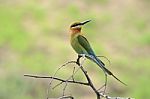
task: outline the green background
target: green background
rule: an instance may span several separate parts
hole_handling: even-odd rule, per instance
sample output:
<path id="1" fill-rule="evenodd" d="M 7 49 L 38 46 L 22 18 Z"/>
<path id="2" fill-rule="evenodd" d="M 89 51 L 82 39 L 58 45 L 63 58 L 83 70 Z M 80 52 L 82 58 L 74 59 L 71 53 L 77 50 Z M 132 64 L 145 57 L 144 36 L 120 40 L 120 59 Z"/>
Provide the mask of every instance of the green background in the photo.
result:
<path id="1" fill-rule="evenodd" d="M 45 99 L 48 86 L 50 80 L 42 79 L 35 79 L 24 77 L 23 74 L 48 75 L 52 75 L 60 65 L 70 60 L 75 60 L 77 56 L 70 45 L 70 40 L 69 27 L 72 22 L 79 21 L 83 21 L 89 19 L 93 20 L 83 27 L 84 34 L 91 44 L 97 55 L 103 55 L 110 59 L 111 63 L 111 67 L 108 63 L 106 59 L 102 58 L 103 61 L 108 65 L 107 67 L 118 77 L 129 86 L 124 86 L 111 77 L 108 77 L 108 86 L 107 91 L 110 96 L 132 97 L 138 99 L 150 99 L 150 0 L 77 0 L 14 0 L 0 0 L 0 99 Z M 95 96 L 88 87 L 71 85 L 67 88 L 69 94 L 73 95 L 79 99 L 94 99 Z M 102 71 L 93 63 L 87 60 L 84 65 L 94 81 L 95 85 L 101 86 L 104 82 L 104 77 Z M 72 73 L 73 65 L 68 65 L 71 67 L 64 68 L 59 72 L 58 76 L 65 78 Z M 62 94 L 61 86 L 56 88 L 49 96 L 58 96 Z M 85 79 L 80 71 L 75 78 L 81 81 Z"/>

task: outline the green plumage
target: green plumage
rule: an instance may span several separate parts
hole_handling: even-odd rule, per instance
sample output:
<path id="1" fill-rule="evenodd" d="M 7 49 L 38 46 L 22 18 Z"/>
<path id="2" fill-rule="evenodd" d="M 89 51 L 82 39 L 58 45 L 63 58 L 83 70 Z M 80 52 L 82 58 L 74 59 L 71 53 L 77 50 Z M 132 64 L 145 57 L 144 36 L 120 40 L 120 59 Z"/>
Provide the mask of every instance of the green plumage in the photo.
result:
<path id="1" fill-rule="evenodd" d="M 94 54 L 94 53 L 89 43 L 85 37 L 81 35 L 76 34 L 75 36 L 71 38 L 71 44 L 75 51 L 79 54 Z"/>

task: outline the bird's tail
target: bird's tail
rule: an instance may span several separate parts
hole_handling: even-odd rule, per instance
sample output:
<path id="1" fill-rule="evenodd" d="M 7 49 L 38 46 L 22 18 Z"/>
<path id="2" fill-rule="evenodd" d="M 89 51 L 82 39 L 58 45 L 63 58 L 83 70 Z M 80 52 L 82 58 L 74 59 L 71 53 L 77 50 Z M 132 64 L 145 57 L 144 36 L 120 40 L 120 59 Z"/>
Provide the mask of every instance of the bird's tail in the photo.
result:
<path id="1" fill-rule="evenodd" d="M 126 85 L 126 84 L 116 77 L 111 71 L 106 68 L 104 63 L 99 59 L 95 56 L 94 57 L 92 60 L 93 61 L 105 72 L 109 75 L 113 76 L 114 78 L 123 84 Z"/>

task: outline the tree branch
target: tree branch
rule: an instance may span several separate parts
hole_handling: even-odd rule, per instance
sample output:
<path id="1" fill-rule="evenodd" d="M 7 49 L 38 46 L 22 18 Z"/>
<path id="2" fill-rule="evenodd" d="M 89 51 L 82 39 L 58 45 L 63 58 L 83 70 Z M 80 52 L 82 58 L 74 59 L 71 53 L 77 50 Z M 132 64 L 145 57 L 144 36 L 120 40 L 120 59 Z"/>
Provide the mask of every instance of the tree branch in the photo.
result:
<path id="1" fill-rule="evenodd" d="M 53 76 L 41 76 L 35 75 L 25 74 L 24 76 L 28 77 L 37 78 L 51 79 L 50 83 L 49 84 L 50 87 L 48 87 L 53 89 L 64 83 L 65 83 L 65 85 L 63 89 L 63 93 L 61 97 L 55 98 L 51 98 L 47 97 L 47 99 L 65 99 L 69 98 L 70 99 L 74 99 L 74 97 L 70 95 L 65 95 L 65 91 L 68 84 L 72 83 L 73 84 L 82 85 L 89 86 L 93 91 L 96 94 L 97 98 L 97 99 L 101 99 L 101 97 L 105 98 L 106 99 L 134 99 L 132 98 L 115 97 L 111 97 L 107 95 L 104 94 L 104 92 L 99 92 L 99 89 L 95 89 L 98 88 L 93 84 L 92 80 L 89 76 L 87 71 L 84 69 L 83 64 L 86 58 L 87 57 L 92 58 L 89 56 L 87 56 L 83 54 L 84 55 L 78 55 L 78 57 L 76 61 L 70 61 L 60 66 L 54 74 Z M 63 79 L 56 77 L 55 77 L 58 71 L 63 67 L 69 64 L 70 64 L 73 63 L 78 64 L 75 66 L 78 66 L 78 69 L 76 70 L 75 71 L 75 67 L 74 67 L 72 75 L 67 79 Z M 79 81 L 75 81 L 74 79 L 74 75 L 78 72 L 79 69 L 83 72 L 84 76 L 86 77 L 87 83 Z M 53 87 L 51 87 L 52 81 L 55 80 L 59 81 L 61 82 Z M 82 57 L 83 59 L 80 63 L 80 59 Z M 48 95 L 49 93 L 49 88 L 48 90 Z M 103 86 L 106 86 L 106 82 L 105 85 Z"/>
<path id="2" fill-rule="evenodd" d="M 55 77 L 47 76 L 43 76 L 33 75 L 25 74 L 24 76 L 28 77 L 37 78 L 47 78 L 48 80 L 48 78 L 57 80 L 58 81 L 65 82 L 67 81 L 66 80 Z M 67 82 L 72 83 L 74 83 L 88 86 L 90 85 L 87 83 L 76 81 L 72 80 L 68 80 Z"/>
<path id="3" fill-rule="evenodd" d="M 96 88 L 94 86 L 89 76 L 88 75 L 86 69 L 85 71 L 82 65 L 83 63 L 84 62 L 80 63 L 80 60 L 81 56 L 78 56 L 77 63 L 78 67 L 79 65 L 86 78 L 90 87 L 92 88 L 95 93 L 97 97 L 97 99 L 100 99 L 100 95 Z M 85 58 L 85 56 L 82 57 Z"/>

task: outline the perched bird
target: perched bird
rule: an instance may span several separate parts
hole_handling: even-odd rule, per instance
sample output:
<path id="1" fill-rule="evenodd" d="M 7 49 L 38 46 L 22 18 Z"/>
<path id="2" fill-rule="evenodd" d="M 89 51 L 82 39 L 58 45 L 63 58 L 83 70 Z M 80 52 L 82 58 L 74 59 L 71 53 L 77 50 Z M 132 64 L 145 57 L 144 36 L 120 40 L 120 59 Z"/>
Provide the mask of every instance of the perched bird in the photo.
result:
<path id="1" fill-rule="evenodd" d="M 104 63 L 98 58 L 97 57 L 92 48 L 90 44 L 86 38 L 84 37 L 82 31 L 81 33 L 82 26 L 91 21 L 92 20 L 89 20 L 81 22 L 76 22 L 71 25 L 70 28 L 71 37 L 70 41 L 71 45 L 78 55 L 82 54 L 90 56 L 92 58 L 86 57 L 91 60 L 95 63 L 103 70 L 106 75 L 107 75 L 107 74 L 112 76 L 120 82 L 124 84 L 125 86 L 126 84 L 124 83 L 115 76 L 111 71 L 106 68 Z"/>

